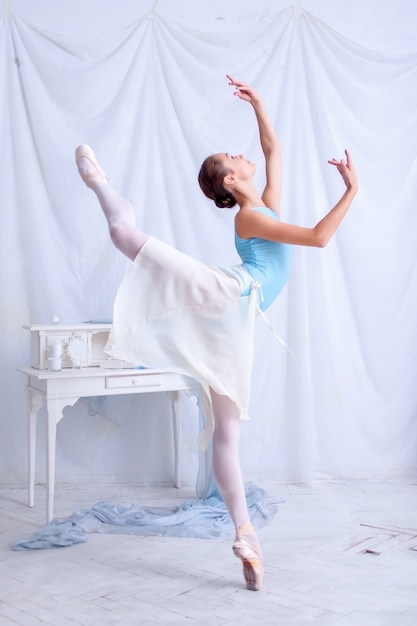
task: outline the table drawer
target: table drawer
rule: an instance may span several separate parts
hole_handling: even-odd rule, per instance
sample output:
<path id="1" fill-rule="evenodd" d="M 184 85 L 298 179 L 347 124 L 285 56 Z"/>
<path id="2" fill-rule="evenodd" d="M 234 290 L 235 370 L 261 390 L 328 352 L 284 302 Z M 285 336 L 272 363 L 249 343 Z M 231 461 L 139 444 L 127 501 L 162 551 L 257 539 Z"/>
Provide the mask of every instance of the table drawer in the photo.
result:
<path id="1" fill-rule="evenodd" d="M 123 389 L 130 388 L 153 387 L 158 387 L 162 385 L 163 379 L 162 375 L 158 373 L 150 373 L 148 374 L 143 373 L 136 375 L 116 376 L 110 377 L 106 377 L 105 383 L 106 389 Z"/>

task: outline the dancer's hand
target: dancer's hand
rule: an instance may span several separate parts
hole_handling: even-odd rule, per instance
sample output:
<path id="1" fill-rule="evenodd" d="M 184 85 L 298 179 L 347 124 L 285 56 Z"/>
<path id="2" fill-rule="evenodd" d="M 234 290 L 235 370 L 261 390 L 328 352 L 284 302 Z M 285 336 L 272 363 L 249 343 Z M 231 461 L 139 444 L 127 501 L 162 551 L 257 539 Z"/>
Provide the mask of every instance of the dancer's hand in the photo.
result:
<path id="1" fill-rule="evenodd" d="M 234 93 L 234 95 L 245 101 L 250 102 L 252 105 L 260 101 L 259 95 L 253 90 L 249 84 L 242 81 L 238 81 L 229 75 L 226 75 L 229 81 L 229 85 L 233 86 L 236 90 Z"/>
<path id="2" fill-rule="evenodd" d="M 347 149 L 345 150 L 346 158 L 346 162 L 344 159 L 338 160 L 334 158 L 328 161 L 328 163 L 335 166 L 342 177 L 347 189 L 350 190 L 356 191 L 358 187 L 358 183 L 356 174 L 351 156 Z"/>

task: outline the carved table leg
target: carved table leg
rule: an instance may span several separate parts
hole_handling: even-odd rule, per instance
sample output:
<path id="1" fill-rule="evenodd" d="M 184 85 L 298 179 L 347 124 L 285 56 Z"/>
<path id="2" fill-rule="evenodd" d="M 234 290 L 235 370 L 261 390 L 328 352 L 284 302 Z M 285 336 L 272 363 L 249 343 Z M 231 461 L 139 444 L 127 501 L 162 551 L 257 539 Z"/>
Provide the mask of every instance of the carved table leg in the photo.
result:
<path id="1" fill-rule="evenodd" d="M 36 445 L 36 434 L 37 414 L 43 403 L 44 398 L 44 394 L 28 386 L 27 388 L 28 398 L 28 503 L 29 507 L 34 507 L 34 493 L 35 471 Z"/>
<path id="2" fill-rule="evenodd" d="M 67 406 L 75 404 L 78 398 L 61 398 L 47 398 L 47 457 L 46 462 L 47 484 L 47 522 L 53 520 L 53 509 L 55 485 L 55 465 L 56 443 L 56 436 L 57 424 L 63 416 L 63 409 Z"/>

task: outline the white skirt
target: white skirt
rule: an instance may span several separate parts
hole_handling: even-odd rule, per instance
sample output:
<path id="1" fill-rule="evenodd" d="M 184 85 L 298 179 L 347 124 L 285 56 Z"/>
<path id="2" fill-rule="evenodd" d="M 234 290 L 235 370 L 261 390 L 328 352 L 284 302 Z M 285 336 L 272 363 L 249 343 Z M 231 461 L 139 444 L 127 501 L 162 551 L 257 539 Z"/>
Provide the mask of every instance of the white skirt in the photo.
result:
<path id="1" fill-rule="evenodd" d="M 237 406 L 241 419 L 248 419 L 248 410 L 253 354 L 254 323 L 257 309 L 257 289 L 252 277 L 240 265 L 225 269 L 208 266 L 151 237 L 144 245 L 123 280 L 117 293 L 114 308 L 113 324 L 105 350 L 109 355 L 149 368 L 181 373 L 194 378 L 200 383 L 206 429 L 200 438 L 201 445 L 206 449 L 214 428 L 214 419 L 209 388 L 230 398 Z M 248 296 L 240 295 L 246 291 Z"/>

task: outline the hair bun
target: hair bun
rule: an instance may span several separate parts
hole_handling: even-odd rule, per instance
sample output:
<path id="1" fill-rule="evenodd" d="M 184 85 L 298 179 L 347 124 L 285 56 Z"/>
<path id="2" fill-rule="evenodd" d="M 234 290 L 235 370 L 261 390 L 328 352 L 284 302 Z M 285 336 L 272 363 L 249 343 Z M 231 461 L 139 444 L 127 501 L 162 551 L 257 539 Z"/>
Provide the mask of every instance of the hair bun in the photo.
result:
<path id="1" fill-rule="evenodd" d="M 228 171 L 219 155 L 212 155 L 207 157 L 201 166 L 198 176 L 199 185 L 203 192 L 209 199 L 213 200 L 218 208 L 231 208 L 236 205 L 236 201 L 232 193 L 225 189 L 223 185 L 224 178 Z"/>
<path id="2" fill-rule="evenodd" d="M 228 193 L 223 195 L 216 196 L 215 201 L 216 206 L 219 208 L 231 208 L 235 206 L 236 202 L 236 201 L 232 194 Z"/>

